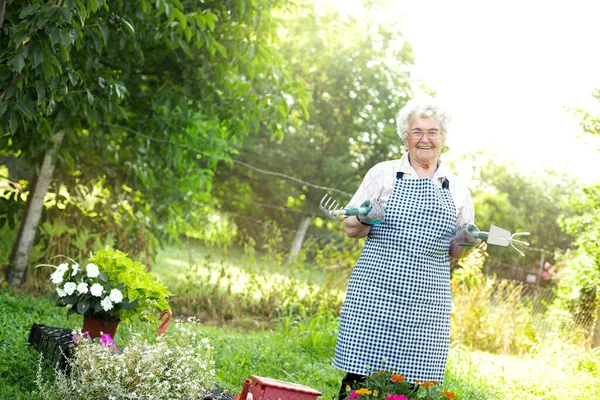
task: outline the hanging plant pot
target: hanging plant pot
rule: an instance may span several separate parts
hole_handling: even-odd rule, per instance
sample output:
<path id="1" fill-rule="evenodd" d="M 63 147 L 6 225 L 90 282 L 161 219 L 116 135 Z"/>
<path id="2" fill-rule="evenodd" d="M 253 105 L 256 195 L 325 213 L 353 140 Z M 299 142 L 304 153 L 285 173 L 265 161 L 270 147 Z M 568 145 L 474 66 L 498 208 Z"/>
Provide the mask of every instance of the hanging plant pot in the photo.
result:
<path id="1" fill-rule="evenodd" d="M 102 333 L 106 334 L 110 334 L 112 338 L 114 338 L 119 324 L 121 320 L 111 321 L 106 325 L 103 320 L 96 318 L 84 316 L 82 332 L 87 332 L 92 339 L 101 337 Z"/>

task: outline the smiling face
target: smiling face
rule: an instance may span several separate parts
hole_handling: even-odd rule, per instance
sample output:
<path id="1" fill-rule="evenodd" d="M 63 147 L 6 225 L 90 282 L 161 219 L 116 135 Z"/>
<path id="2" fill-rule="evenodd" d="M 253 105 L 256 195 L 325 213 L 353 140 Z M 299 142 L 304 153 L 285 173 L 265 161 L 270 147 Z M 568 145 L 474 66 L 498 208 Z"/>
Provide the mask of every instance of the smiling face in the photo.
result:
<path id="1" fill-rule="evenodd" d="M 436 119 L 419 116 L 410 116 L 408 134 L 406 138 L 406 144 L 409 150 L 410 159 L 422 166 L 428 166 L 432 164 L 437 164 L 440 154 L 445 142 L 445 138 L 443 137 L 440 124 Z"/>

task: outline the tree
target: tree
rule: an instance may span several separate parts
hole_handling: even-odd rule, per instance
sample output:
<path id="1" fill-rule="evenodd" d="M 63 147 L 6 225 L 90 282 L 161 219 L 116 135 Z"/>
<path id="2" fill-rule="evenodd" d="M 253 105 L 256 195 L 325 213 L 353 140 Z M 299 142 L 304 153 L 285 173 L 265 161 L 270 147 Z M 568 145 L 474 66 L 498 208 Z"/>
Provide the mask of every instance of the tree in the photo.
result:
<path id="1" fill-rule="evenodd" d="M 0 147 L 33 163 L 45 158 L 50 161 L 38 166 L 7 271 L 7 280 L 13 285 L 22 283 L 26 275 L 28 254 L 36 228 L 36 218 L 28 215 L 41 213 L 46 187 L 51 187 L 59 202 L 89 196 L 99 181 L 107 193 L 99 220 L 113 222 L 108 225 L 118 229 L 124 224 L 142 226 L 161 242 L 177 235 L 197 214 L 187 210 L 207 198 L 215 168 L 219 160 L 228 158 L 232 145 L 240 146 L 247 133 L 258 128 L 275 129 L 289 117 L 278 112 L 279 105 L 293 99 L 302 106 L 303 86 L 290 79 L 279 58 L 271 49 L 275 39 L 276 22 L 270 12 L 283 7 L 283 1 L 252 0 L 195 2 L 175 0 L 141 1 L 137 2 L 92 0 L 85 3 L 79 0 L 49 2 L 34 0 L 26 4 L 8 0 L 0 41 Z M 53 187 L 49 181 L 52 165 L 56 165 Z M 61 195 L 61 186 L 66 189 L 68 196 Z"/>
<path id="2" fill-rule="evenodd" d="M 573 212 L 560 215 L 560 224 L 564 231 L 572 235 L 575 239 L 574 244 L 576 248 L 571 257 L 567 259 L 562 278 L 559 286 L 557 304 L 563 304 L 568 301 L 579 303 L 576 308 L 583 306 L 588 310 L 595 310 L 593 317 L 595 321 L 592 334 L 592 343 L 594 347 L 600 347 L 600 239 L 600 185 L 589 185 L 579 190 L 570 192 L 565 204 Z M 574 112 L 580 116 L 583 133 L 590 135 L 600 135 L 600 116 L 595 116 L 584 110 L 578 109 Z M 600 101 L 600 89 L 595 89 L 592 96 Z"/>
<path id="3" fill-rule="evenodd" d="M 537 251 L 523 249 L 526 257 L 522 257 L 510 247 L 503 248 L 497 246 L 489 247 L 487 251 L 489 255 L 485 267 L 496 265 L 533 266 L 538 265 L 541 254 L 552 263 L 555 250 L 567 248 L 573 240 L 572 236 L 562 231 L 557 219 L 560 214 L 573 215 L 561 205 L 561 199 L 573 186 L 573 178 L 551 171 L 527 176 L 511 165 L 494 162 L 492 154 L 480 154 L 473 155 L 475 161 L 473 170 L 472 193 L 475 209 L 475 223 L 482 230 L 487 231 L 492 224 L 508 230 L 513 233 L 527 231 L 532 234 L 524 239 Z"/>
<path id="4" fill-rule="evenodd" d="M 317 206 L 326 191 L 316 185 L 339 189 L 329 193 L 344 205 L 357 188 L 367 170 L 378 162 L 398 157 L 404 145 L 396 133 L 395 120 L 398 111 L 411 96 L 410 67 L 413 61 L 410 46 L 395 27 L 375 23 L 373 11 L 368 9 L 364 17 L 357 19 L 340 15 L 337 10 L 317 6 L 314 1 L 305 1 L 299 12 L 288 16 L 280 32 L 281 38 L 278 50 L 288 62 L 287 67 L 305 83 L 312 96 L 308 109 L 310 120 L 295 119 L 295 124 L 282 126 L 283 136 L 262 130 L 252 134 L 245 142 L 236 159 L 254 166 L 294 177 L 301 182 L 267 176 L 251 169 L 236 166 L 230 169 L 220 169 L 217 174 L 215 195 L 224 211 L 235 213 L 234 220 L 248 235 L 258 238 L 261 227 L 255 220 L 274 221 L 286 230 L 300 232 L 292 242 L 292 252 L 297 251 L 309 222 L 313 223 L 316 215 L 322 216 Z M 283 103 L 281 113 L 288 113 Z M 311 224 L 313 232 L 318 228 Z"/>

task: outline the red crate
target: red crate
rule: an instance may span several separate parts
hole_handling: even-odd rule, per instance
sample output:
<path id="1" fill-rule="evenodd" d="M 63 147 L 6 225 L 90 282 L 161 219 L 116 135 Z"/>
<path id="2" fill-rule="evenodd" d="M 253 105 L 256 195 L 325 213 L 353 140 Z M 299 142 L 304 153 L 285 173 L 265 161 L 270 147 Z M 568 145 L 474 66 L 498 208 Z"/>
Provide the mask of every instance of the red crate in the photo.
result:
<path id="1" fill-rule="evenodd" d="M 316 400 L 322 393 L 303 385 L 282 381 L 251 375 L 250 377 L 251 381 L 249 385 L 249 391 L 251 392 L 253 400 Z"/>

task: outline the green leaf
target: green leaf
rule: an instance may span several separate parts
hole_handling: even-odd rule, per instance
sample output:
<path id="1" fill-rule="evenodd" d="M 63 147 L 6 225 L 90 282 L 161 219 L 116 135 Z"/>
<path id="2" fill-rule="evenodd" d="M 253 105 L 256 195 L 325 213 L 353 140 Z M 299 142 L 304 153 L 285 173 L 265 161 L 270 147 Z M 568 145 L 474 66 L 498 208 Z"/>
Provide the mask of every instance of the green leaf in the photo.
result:
<path id="1" fill-rule="evenodd" d="M 63 303 L 66 304 L 75 304 L 77 303 L 79 299 L 77 295 L 70 295 L 62 298 Z"/>
<path id="2" fill-rule="evenodd" d="M 223 57 L 227 57 L 227 55 L 225 47 L 221 44 L 215 41 L 213 44 L 216 48 L 216 49 Z"/>
<path id="3" fill-rule="evenodd" d="M 0 117 L 2 117 L 2 116 L 7 109 L 8 108 L 8 104 L 4 102 L 0 102 Z"/>
<path id="4" fill-rule="evenodd" d="M 34 14 L 38 11 L 39 7 L 40 6 L 34 5 L 28 5 L 22 9 L 19 15 L 19 19 L 26 19 L 24 18 Z"/>
<path id="5" fill-rule="evenodd" d="M 36 18 L 37 18 L 35 27 L 38 29 L 42 27 L 47 24 L 53 13 L 53 9 L 46 5 L 42 7 L 42 11 L 38 12 Z"/>
<path id="6" fill-rule="evenodd" d="M 12 86 L 11 86 L 6 90 L 6 94 L 5 95 L 4 100 L 8 100 L 12 98 L 12 96 L 16 93 L 17 89 L 14 85 Z"/>
<path id="7" fill-rule="evenodd" d="M 68 73 L 68 77 L 70 82 L 73 86 L 76 85 L 80 78 L 80 76 L 76 73 L 78 72 L 70 71 Z"/>
<path id="8" fill-rule="evenodd" d="M 44 61 L 44 55 L 43 50 L 40 46 L 36 46 L 33 51 L 33 60 L 32 68 L 36 68 L 38 65 Z"/>
<path id="9" fill-rule="evenodd" d="M 98 54 L 99 54 L 102 52 L 102 48 L 103 48 L 102 42 L 97 32 L 91 32 L 91 36 L 94 43 L 94 45 Z"/>
<path id="10" fill-rule="evenodd" d="M 14 34 L 12 38 L 15 43 L 15 44 L 17 47 L 28 37 L 29 33 L 26 29 L 25 31 L 19 31 Z"/>
<path id="11" fill-rule="evenodd" d="M 89 310 L 90 306 L 90 300 L 87 300 L 87 299 L 78 302 L 76 307 L 79 314 L 83 315 Z"/>
<path id="12" fill-rule="evenodd" d="M 18 55 L 14 57 L 10 60 L 8 64 L 12 66 L 12 71 L 20 73 L 22 70 L 25 64 L 25 60 L 23 55 L 22 54 L 18 54 Z"/>
<path id="13" fill-rule="evenodd" d="M 65 3 L 66 7 L 68 10 L 72 10 L 75 6 L 75 1 L 73 0 L 66 0 Z"/>
<path id="14" fill-rule="evenodd" d="M 36 90 L 38 97 L 38 102 L 40 102 L 45 99 L 46 92 L 45 91 L 45 85 L 41 84 L 36 86 Z"/>
<path id="15" fill-rule="evenodd" d="M 131 310 L 135 308 L 139 305 L 139 301 L 137 300 L 131 302 L 127 299 L 124 299 L 121 305 L 125 310 Z"/>
<path id="16" fill-rule="evenodd" d="M 103 40 L 105 45 L 107 45 L 109 37 L 109 33 L 108 29 L 105 25 L 101 24 L 99 24 L 98 27 L 102 35 Z"/>
<path id="17" fill-rule="evenodd" d="M 185 16 L 179 9 L 175 8 L 174 8 L 172 12 L 173 16 L 178 19 L 180 26 L 183 27 L 187 26 L 187 20 Z"/>
<path id="18" fill-rule="evenodd" d="M 68 48 L 72 43 L 72 38 L 70 34 L 67 30 L 60 30 L 60 38 L 63 45 L 64 46 Z"/>
<path id="19" fill-rule="evenodd" d="M 66 46 L 60 45 L 59 48 L 59 57 L 63 62 L 67 62 L 70 60 L 70 56 L 69 53 L 65 47 Z"/>
<path id="20" fill-rule="evenodd" d="M 17 103 L 20 109 L 25 113 L 28 118 L 32 119 L 34 115 L 34 106 L 30 99 L 26 99 L 28 100 L 22 100 L 18 102 Z"/>
<path id="21" fill-rule="evenodd" d="M 125 26 L 127 30 L 128 30 L 131 35 L 135 37 L 135 31 L 132 25 L 127 21 L 125 19 L 121 19 L 121 21 Z"/>
<path id="22" fill-rule="evenodd" d="M 6 80 L 10 77 L 12 76 L 12 72 L 7 68 L 3 66 L 0 65 L 0 81 Z"/>
<path id="23" fill-rule="evenodd" d="M 15 134 L 19 126 L 17 113 L 13 111 L 11 111 L 10 119 L 9 123 L 10 129 L 12 134 Z"/>
<path id="24" fill-rule="evenodd" d="M 60 40 L 60 32 L 56 27 L 52 27 L 50 30 L 49 36 L 51 41 L 52 46 L 56 45 Z"/>
<path id="25" fill-rule="evenodd" d="M 218 20 L 218 18 L 215 14 L 211 13 L 207 13 L 206 16 L 206 21 L 210 31 L 214 31 L 215 26 L 215 22 L 219 21 Z"/>
<path id="26" fill-rule="evenodd" d="M 87 3 L 87 7 L 92 13 L 97 11 L 99 9 L 99 5 L 97 1 L 95 0 L 88 0 Z"/>
<path id="27" fill-rule="evenodd" d="M 72 16 L 70 11 L 63 7 L 59 7 L 57 10 L 61 15 L 63 22 L 70 25 Z"/>
<path id="28" fill-rule="evenodd" d="M 54 74 L 54 69 L 52 66 L 51 62 L 47 60 L 45 60 L 42 64 L 42 71 L 44 76 L 44 80 L 49 81 L 53 78 Z"/>
<path id="29" fill-rule="evenodd" d="M 106 274 L 102 272 L 100 272 L 98 278 L 99 276 L 99 279 L 103 282 L 108 283 L 108 278 Z"/>
<path id="30" fill-rule="evenodd" d="M 94 101 L 94 97 L 91 92 L 87 89 L 86 88 L 87 98 L 90 105 L 93 105 Z"/>

